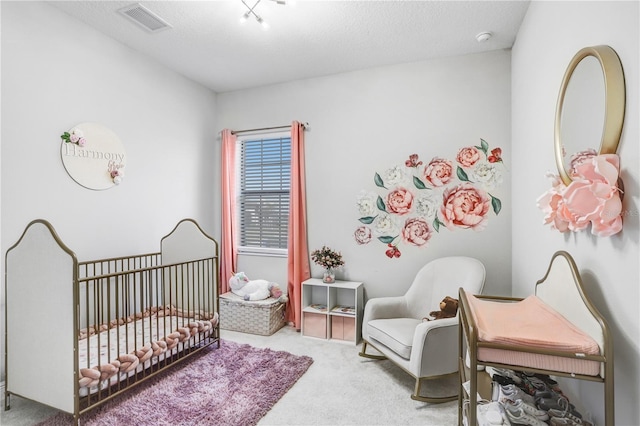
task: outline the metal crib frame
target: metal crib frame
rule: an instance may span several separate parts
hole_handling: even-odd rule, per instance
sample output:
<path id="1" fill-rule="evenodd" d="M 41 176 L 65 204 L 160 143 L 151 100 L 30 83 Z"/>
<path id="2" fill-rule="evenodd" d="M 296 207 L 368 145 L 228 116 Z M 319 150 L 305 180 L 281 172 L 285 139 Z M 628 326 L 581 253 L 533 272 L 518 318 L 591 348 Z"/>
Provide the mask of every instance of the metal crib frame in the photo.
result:
<path id="1" fill-rule="evenodd" d="M 19 241 L 7 251 L 7 266 L 11 251 L 26 239 L 29 246 L 28 230 L 33 224 L 37 238 L 52 237 L 71 267 L 73 286 L 73 374 L 74 380 L 73 410 L 74 424 L 78 424 L 81 415 L 112 399 L 127 390 L 162 372 L 166 368 L 195 354 L 214 343 L 220 346 L 219 322 L 212 321 L 219 311 L 219 271 L 217 242 L 202 231 L 195 221 L 186 218 L 168 235 L 162 239 L 162 245 L 185 221 L 185 238 L 204 239 L 198 250 L 207 252 L 207 257 L 189 259 L 189 248 L 184 248 L 184 241 L 179 242 L 170 258 L 174 262 L 163 264 L 161 252 L 80 262 L 72 251 L 60 240 L 51 224 L 43 220 L 37 220 L 30 223 Z M 92 369 L 90 353 L 99 349 L 101 344 L 115 345 L 115 358 L 109 353 L 105 365 L 124 353 L 135 353 L 142 349 L 151 335 L 158 337 L 181 327 L 186 328 L 196 319 L 213 325 L 206 331 L 185 337 L 176 346 L 142 361 L 136 368 L 126 373 L 119 372 L 104 380 L 100 376 L 100 384 L 89 389 L 85 388 L 82 397 L 80 383 L 82 369 Z M 11 373 L 23 367 L 17 365 L 9 366 L 8 333 L 22 333 L 21 329 L 16 329 L 13 322 L 5 334 L 5 364 L 7 368 L 7 386 L 5 390 L 5 410 L 10 410 L 10 394 L 40 402 L 36 392 L 12 392 L 13 384 L 10 378 Z M 142 325 L 142 337 L 139 341 L 135 334 L 130 339 L 128 331 L 120 331 L 121 325 Z M 13 285 L 19 287 L 38 286 L 19 274 L 11 274 Z M 86 365 L 79 365 L 80 348 L 87 351 Z M 116 334 L 116 342 L 107 332 L 104 336 L 101 332 L 112 328 Z M 20 248 L 14 256 L 29 261 Z M 179 315 L 161 318 L 161 314 L 171 311 Z M 126 333 L 123 348 L 120 342 L 120 333 Z M 9 286 L 9 278 L 5 278 L 5 297 Z M 10 294 L 18 295 L 14 286 Z M 97 362 L 99 370 L 104 359 Z M 135 350 L 128 351 L 132 343 Z M 57 330 L 45 330 L 46 334 Z"/>

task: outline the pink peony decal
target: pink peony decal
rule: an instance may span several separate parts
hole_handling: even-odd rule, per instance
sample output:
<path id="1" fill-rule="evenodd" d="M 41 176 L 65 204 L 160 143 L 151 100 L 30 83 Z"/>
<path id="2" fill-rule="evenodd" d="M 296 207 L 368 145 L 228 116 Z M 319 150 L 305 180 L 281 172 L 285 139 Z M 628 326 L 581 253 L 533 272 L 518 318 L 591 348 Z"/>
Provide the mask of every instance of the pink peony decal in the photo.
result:
<path id="1" fill-rule="evenodd" d="M 453 169 L 452 162 L 448 160 L 436 157 L 426 166 L 424 173 L 425 179 L 435 187 L 440 187 L 445 185 L 450 182 L 453 177 Z"/>
<path id="2" fill-rule="evenodd" d="M 459 149 L 454 161 L 436 156 L 425 166 L 421 167 L 423 163 L 415 153 L 403 158 L 403 163 L 393 165 L 380 173 L 374 173 L 374 183 L 381 193 L 361 191 L 357 198 L 360 226 L 353 232 L 357 245 L 367 244 L 375 239 L 385 245 L 385 255 L 391 259 L 402 257 L 399 245 L 403 243 L 416 247 L 426 247 L 440 229 L 466 229 L 481 230 L 486 226 L 490 208 L 496 216 L 502 209 L 502 201 L 490 193 L 502 184 L 504 167 L 501 148 L 490 149 L 487 141 L 481 138 L 479 144 Z M 561 215 L 555 209 L 548 215 L 558 219 L 558 226 L 567 223 L 560 219 Z M 562 197 L 558 196 L 551 201 L 556 205 L 562 205 Z M 607 209 L 615 209 L 614 203 L 607 205 Z"/>
<path id="3" fill-rule="evenodd" d="M 569 186 L 564 186 L 558 177 L 553 174 L 552 188 L 538 198 L 537 205 L 545 214 L 544 223 L 561 232 L 585 230 L 591 224 L 591 234 L 602 237 L 614 235 L 622 230 L 622 204 L 617 183 L 619 175 L 619 157 L 615 154 L 603 154 L 584 158 L 575 168 L 575 173 Z"/>
<path id="4" fill-rule="evenodd" d="M 403 240 L 408 243 L 417 246 L 422 247 L 430 240 L 432 233 L 427 221 L 424 218 L 418 217 L 407 219 L 402 234 Z"/>
<path id="5" fill-rule="evenodd" d="M 473 147 L 467 147 L 460 149 L 458 153 L 456 158 L 458 163 L 463 167 L 468 168 L 474 166 L 480 159 L 480 153 L 477 148 L 472 146 Z"/>
<path id="6" fill-rule="evenodd" d="M 476 188 L 471 184 L 467 182 L 445 191 L 443 197 L 443 204 L 440 209 L 443 223 L 448 229 L 463 228 L 470 228 L 476 230 L 482 230 L 486 224 L 487 217 L 490 207 L 490 198 L 485 192 Z"/>
<path id="7" fill-rule="evenodd" d="M 410 210 L 412 206 L 413 198 L 414 198 L 412 193 L 406 189 L 400 187 L 390 192 L 387 196 L 387 205 L 389 213 L 401 215 L 407 214 Z"/>
<path id="8" fill-rule="evenodd" d="M 359 226 L 361 227 L 357 228 L 354 234 L 357 244 L 361 245 L 368 244 L 372 239 L 372 232 L 370 228 L 366 226 Z"/>

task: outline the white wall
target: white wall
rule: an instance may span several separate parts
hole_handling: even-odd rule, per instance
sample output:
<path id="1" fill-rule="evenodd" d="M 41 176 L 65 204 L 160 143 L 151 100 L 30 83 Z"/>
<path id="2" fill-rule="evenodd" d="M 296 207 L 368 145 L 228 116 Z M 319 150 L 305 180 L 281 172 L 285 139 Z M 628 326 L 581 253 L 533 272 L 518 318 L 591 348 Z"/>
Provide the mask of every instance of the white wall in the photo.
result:
<path id="1" fill-rule="evenodd" d="M 511 294 L 527 295 L 542 275 L 553 252 L 563 248 L 574 254 L 590 295 L 609 321 L 615 338 L 617 424 L 635 424 L 639 415 L 637 403 L 640 398 L 639 350 L 638 191 L 638 2 L 537 2 L 530 7 L 513 50 L 386 67 L 217 95 L 158 65 L 45 4 L 28 2 L 2 2 L 2 81 L 2 138 L 0 230 L 3 256 L 30 220 L 42 216 L 53 223 L 63 240 L 83 259 L 157 250 L 159 240 L 181 217 L 193 217 L 215 236 L 219 234 L 218 182 L 219 146 L 215 133 L 222 128 L 240 129 L 287 124 L 294 119 L 311 123 L 306 142 L 310 250 L 326 244 L 343 252 L 347 265 L 338 278 L 364 281 L 368 297 L 403 293 L 419 267 L 432 258 L 453 253 L 479 257 L 488 268 L 486 293 Z M 608 44 L 615 48 L 623 61 L 627 82 L 627 119 L 620 147 L 625 187 L 625 226 L 622 235 L 600 240 L 583 233 L 566 237 L 544 227 L 534 200 L 549 187 L 543 173 L 553 169 L 553 118 L 558 88 L 567 63 L 578 49 L 593 44 Z M 375 190 L 372 175 L 416 152 L 427 162 L 433 156 L 453 157 L 460 147 L 478 143 L 480 137 L 503 149 L 505 181 L 497 194 L 504 207 L 483 232 L 441 230 L 424 249 L 406 247 L 400 259 L 388 259 L 380 242 L 358 247 L 352 234 L 359 224 L 355 201 L 360 189 Z M 96 192 L 79 187 L 65 172 L 59 156 L 60 133 L 83 121 L 99 121 L 120 135 L 128 155 L 126 182 L 117 188 Z M 250 275 L 286 282 L 286 260 L 242 257 L 239 264 Z M 569 389 L 591 409 L 598 423 L 602 423 L 600 384 L 568 383 Z M 313 276 L 322 272 L 314 264 Z"/>
<path id="2" fill-rule="evenodd" d="M 289 124 L 293 120 L 310 122 L 305 137 L 309 250 L 327 245 L 342 252 L 346 265 L 337 278 L 364 281 L 367 297 L 403 294 L 420 267 L 433 258 L 457 254 L 479 257 L 487 267 L 487 290 L 495 294 L 510 294 L 511 224 L 510 174 L 513 170 L 511 163 L 510 112 L 510 51 L 496 51 L 489 53 L 379 68 L 217 95 L 218 121 L 220 128 L 243 129 Z M 491 213 L 487 228 L 483 231 L 441 229 L 423 249 L 401 244 L 402 257 L 393 259 L 385 257 L 386 246 L 377 241 L 359 247 L 352 234 L 360 224 L 355 201 L 360 190 L 375 191 L 374 173 L 403 162 L 415 152 L 426 165 L 435 156 L 453 159 L 461 147 L 480 144 L 480 138 L 486 139 L 493 147 L 502 147 L 505 167 L 504 183 L 495 194 L 503 203 L 503 210 L 497 217 Z M 279 275 L 286 283 L 286 260 L 265 262 L 252 257 L 240 257 L 238 266 L 251 276 L 277 280 Z M 312 264 L 312 276 L 321 276 L 321 267 Z"/>
<path id="3" fill-rule="evenodd" d="M 638 199 L 639 161 L 638 140 L 639 13 L 638 2 L 589 1 L 554 2 L 534 1 L 530 6 L 512 51 L 513 133 L 513 173 L 512 177 L 513 223 L 513 293 L 521 297 L 533 292 L 535 282 L 542 277 L 554 252 L 565 249 L 574 256 L 589 295 L 609 322 L 615 345 L 615 371 L 616 425 L 636 425 L 640 416 L 637 403 L 640 399 L 639 342 L 639 229 Z M 618 151 L 621 158 L 622 178 L 624 182 L 624 227 L 622 233 L 609 238 L 595 238 L 587 232 L 565 235 L 542 225 L 543 214 L 536 206 L 536 198 L 550 187 L 544 172 L 556 172 L 553 151 L 553 131 L 556 100 L 564 72 L 574 54 L 583 47 L 602 44 L 611 45 L 619 55 L 625 72 L 627 93 L 626 120 Z M 598 424 L 603 424 L 602 384 L 565 380 L 562 385 L 594 418 Z"/>
<path id="4" fill-rule="evenodd" d="M 86 26 L 47 4 L 38 2 L 2 2 L 2 130 L 1 229 L 3 258 L 8 248 L 17 241 L 27 224 L 33 219 L 44 218 L 52 223 L 61 238 L 82 260 L 156 251 L 160 250 L 160 238 L 169 233 L 180 219 L 187 217 L 195 218 L 205 230 L 213 234 L 219 209 L 214 205 L 213 192 L 217 182 L 215 94 Z M 91 191 L 80 186 L 67 175 L 60 157 L 61 134 L 77 124 L 88 121 L 99 122 L 113 130 L 122 141 L 128 157 L 125 180 L 121 185 L 104 191 Z M 4 320 L 4 299 L 0 315 Z"/>

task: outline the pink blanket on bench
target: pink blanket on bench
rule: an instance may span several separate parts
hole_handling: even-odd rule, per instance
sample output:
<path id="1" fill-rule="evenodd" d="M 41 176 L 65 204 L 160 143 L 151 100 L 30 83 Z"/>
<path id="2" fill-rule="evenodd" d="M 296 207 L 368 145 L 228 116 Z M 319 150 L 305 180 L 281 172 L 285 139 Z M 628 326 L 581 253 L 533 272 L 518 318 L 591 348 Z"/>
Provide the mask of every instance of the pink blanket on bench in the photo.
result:
<path id="1" fill-rule="evenodd" d="M 469 303 L 477 324 L 479 341 L 483 342 L 513 345 L 522 345 L 554 350 L 575 354 L 597 355 L 601 352 L 596 341 L 577 327 L 535 295 L 531 295 L 521 301 L 511 303 L 500 302 L 480 299 L 474 296 L 469 297 Z"/>

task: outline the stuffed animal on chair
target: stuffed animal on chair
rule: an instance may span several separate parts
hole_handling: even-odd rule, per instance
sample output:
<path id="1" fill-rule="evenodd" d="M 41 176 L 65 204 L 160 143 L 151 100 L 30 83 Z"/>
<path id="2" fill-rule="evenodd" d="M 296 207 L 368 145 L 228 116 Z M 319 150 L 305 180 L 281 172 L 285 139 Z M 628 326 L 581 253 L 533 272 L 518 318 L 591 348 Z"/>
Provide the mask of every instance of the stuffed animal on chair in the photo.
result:
<path id="1" fill-rule="evenodd" d="M 282 302 L 286 302 L 287 298 L 277 284 L 263 279 L 249 280 L 249 279 L 244 272 L 238 272 L 229 279 L 229 285 L 232 292 L 247 301 L 253 301 L 266 299 L 272 297 L 277 299 Z"/>
<path id="2" fill-rule="evenodd" d="M 458 306 L 458 300 L 448 296 L 447 296 L 439 303 L 440 311 L 431 311 L 429 315 L 435 320 L 445 318 L 450 318 L 455 317 L 457 312 Z M 422 321 L 431 321 L 431 318 L 425 317 Z"/>

